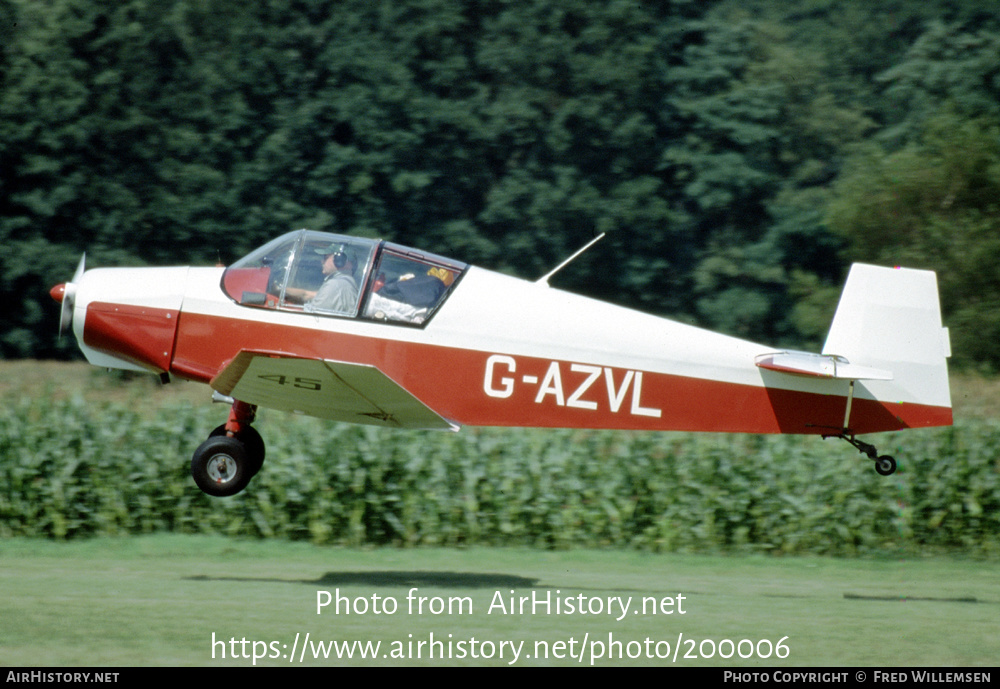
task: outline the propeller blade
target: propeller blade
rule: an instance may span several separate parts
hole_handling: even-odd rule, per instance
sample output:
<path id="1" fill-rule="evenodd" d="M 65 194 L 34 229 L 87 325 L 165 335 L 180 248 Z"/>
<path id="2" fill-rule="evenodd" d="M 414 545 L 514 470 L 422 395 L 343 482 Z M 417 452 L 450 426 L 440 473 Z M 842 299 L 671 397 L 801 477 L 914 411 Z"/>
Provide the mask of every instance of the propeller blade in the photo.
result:
<path id="1" fill-rule="evenodd" d="M 59 333 L 61 339 L 68 331 L 72 329 L 72 324 L 77 286 L 85 271 L 85 252 L 81 257 L 80 261 L 71 282 L 64 285 L 61 302 Z"/>
<path id="2" fill-rule="evenodd" d="M 72 326 L 72 321 L 75 302 L 75 291 L 76 285 L 72 283 L 65 284 L 61 305 L 59 329 L 59 336 L 61 339 Z"/>
<path id="3" fill-rule="evenodd" d="M 86 253 L 84 252 L 81 257 L 80 261 L 76 270 L 73 277 L 72 282 L 75 284 L 79 282 L 83 275 L 85 271 L 85 263 Z"/>

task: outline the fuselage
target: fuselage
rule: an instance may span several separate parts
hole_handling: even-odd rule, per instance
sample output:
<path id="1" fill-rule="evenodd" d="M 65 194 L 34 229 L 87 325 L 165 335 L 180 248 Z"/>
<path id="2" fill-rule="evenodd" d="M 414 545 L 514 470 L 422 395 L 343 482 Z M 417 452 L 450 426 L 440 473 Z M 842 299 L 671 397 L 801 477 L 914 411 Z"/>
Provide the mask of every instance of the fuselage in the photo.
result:
<path id="1" fill-rule="evenodd" d="M 76 286 L 74 330 L 88 359 L 96 365 L 154 371 L 209 384 L 241 351 L 250 350 L 374 366 L 445 419 L 460 425 L 635 429 L 765 433 L 829 433 L 844 426 L 849 382 L 773 373 L 754 364 L 757 357 L 774 349 L 482 269 L 469 267 L 430 318 L 419 326 L 238 303 L 223 288 L 223 268 L 118 268 L 87 271 Z M 852 430 L 857 433 L 951 424 L 950 401 L 935 403 L 901 397 L 888 402 L 861 384 L 853 396 Z"/>

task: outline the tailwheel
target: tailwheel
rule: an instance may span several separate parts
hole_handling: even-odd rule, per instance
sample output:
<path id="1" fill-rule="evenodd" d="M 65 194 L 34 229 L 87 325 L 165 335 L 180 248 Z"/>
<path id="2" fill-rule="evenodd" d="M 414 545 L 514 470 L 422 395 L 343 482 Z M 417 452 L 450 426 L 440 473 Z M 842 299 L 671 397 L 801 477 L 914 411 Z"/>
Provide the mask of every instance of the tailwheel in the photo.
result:
<path id="1" fill-rule="evenodd" d="M 216 497 L 224 497 L 233 495 L 243 490 L 253 476 L 251 464 L 243 442 L 234 437 L 223 435 L 210 437 L 196 449 L 191 462 L 191 470 L 194 481 L 203 492 Z"/>
<path id="2" fill-rule="evenodd" d="M 823 439 L 832 438 L 839 438 L 849 443 L 861 453 L 865 455 L 874 462 L 876 472 L 884 477 L 893 474 L 896 470 L 897 466 L 896 461 L 892 456 L 886 455 L 879 456 L 876 446 L 857 439 L 854 435 L 846 429 L 841 433 L 830 435 L 823 435 Z"/>
<path id="3" fill-rule="evenodd" d="M 896 470 L 896 461 L 892 456 L 886 455 L 882 455 L 875 460 L 875 469 L 878 474 L 885 476 L 893 474 Z"/>

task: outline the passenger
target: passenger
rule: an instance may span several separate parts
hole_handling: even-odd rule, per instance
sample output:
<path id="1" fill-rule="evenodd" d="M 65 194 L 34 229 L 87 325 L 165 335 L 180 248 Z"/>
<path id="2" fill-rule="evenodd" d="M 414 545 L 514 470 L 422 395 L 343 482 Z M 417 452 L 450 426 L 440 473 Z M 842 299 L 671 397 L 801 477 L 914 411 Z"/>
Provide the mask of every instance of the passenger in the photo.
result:
<path id="1" fill-rule="evenodd" d="M 448 286 L 454 281 L 454 275 L 448 270 L 441 268 L 431 267 L 425 275 L 413 277 L 404 277 L 393 283 L 385 285 L 381 292 L 383 297 L 400 301 L 418 308 L 430 308 L 435 306 Z"/>

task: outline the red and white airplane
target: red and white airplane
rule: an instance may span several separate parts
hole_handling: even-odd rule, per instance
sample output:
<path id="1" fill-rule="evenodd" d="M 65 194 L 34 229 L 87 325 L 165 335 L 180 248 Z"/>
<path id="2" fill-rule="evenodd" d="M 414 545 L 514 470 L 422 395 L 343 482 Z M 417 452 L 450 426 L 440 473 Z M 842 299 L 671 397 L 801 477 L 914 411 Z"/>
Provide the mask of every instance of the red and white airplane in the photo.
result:
<path id="1" fill-rule="evenodd" d="M 87 359 L 96 366 L 153 372 L 206 383 L 232 407 L 228 419 L 194 453 L 191 472 L 200 489 L 224 497 L 242 491 L 264 462 L 264 443 L 252 424 L 258 406 L 334 420 L 399 428 L 456 430 L 462 425 L 810 434 L 842 438 L 873 460 L 878 474 L 893 473 L 896 462 L 855 435 L 952 424 L 947 364 L 950 348 L 947 329 L 942 327 L 935 273 L 857 264 L 852 267 L 824 348 L 820 354 L 780 350 L 550 288 L 549 275 L 534 283 L 388 242 L 303 230 L 280 236 L 229 267 L 117 268 L 85 270 L 82 261 L 72 282 L 54 287 L 51 295 L 62 304 L 63 329 L 72 328 Z"/>

